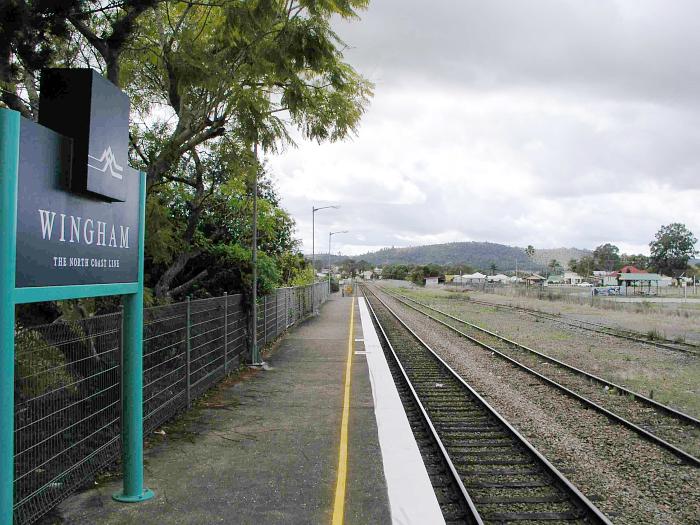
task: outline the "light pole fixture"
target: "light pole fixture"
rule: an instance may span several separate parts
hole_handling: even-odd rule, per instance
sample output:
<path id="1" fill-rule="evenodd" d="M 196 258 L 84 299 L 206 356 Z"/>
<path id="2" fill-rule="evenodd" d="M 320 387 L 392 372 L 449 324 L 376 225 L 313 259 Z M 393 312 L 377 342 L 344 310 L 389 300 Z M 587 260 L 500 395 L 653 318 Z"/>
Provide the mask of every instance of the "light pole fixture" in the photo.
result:
<path id="1" fill-rule="evenodd" d="M 314 273 L 314 277 L 313 282 L 317 281 L 316 280 L 315 259 L 315 213 L 320 210 L 327 209 L 339 209 L 341 205 L 331 205 L 327 206 L 317 207 L 312 206 L 312 266 Z"/>
<path id="2" fill-rule="evenodd" d="M 313 277 L 311 291 L 311 299 L 312 307 L 314 314 L 316 313 L 315 298 L 316 268 L 315 270 L 315 213 L 320 210 L 327 209 L 336 209 L 340 208 L 340 205 L 333 205 L 318 207 L 314 207 L 312 204 L 312 265 Z M 330 287 L 329 292 L 330 294 Z"/>
<path id="3" fill-rule="evenodd" d="M 329 289 L 328 287 L 328 292 L 330 295 L 331 279 L 331 273 L 332 275 L 331 266 L 331 239 L 333 235 L 339 234 L 343 234 L 348 233 L 348 230 L 329 232 L 328 258 L 328 283 Z"/>

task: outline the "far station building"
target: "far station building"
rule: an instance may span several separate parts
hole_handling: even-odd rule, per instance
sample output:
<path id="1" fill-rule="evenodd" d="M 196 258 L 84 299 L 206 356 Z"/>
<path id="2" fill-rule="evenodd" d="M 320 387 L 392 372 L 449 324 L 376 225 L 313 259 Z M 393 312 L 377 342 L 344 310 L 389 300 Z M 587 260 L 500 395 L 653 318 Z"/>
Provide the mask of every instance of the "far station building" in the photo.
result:
<path id="1" fill-rule="evenodd" d="M 664 277 L 655 273 L 645 273 L 641 272 L 635 273 L 630 272 L 628 273 L 620 273 L 617 277 L 618 285 L 624 287 L 625 295 L 628 295 L 628 291 L 631 287 L 633 294 L 638 294 L 651 295 L 658 292 L 659 287 Z"/>

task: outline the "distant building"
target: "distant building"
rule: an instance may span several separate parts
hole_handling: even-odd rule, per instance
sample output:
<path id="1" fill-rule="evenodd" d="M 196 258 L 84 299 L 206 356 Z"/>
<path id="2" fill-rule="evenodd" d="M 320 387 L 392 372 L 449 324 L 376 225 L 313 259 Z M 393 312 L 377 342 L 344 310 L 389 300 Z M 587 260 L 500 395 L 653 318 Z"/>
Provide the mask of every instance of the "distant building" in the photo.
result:
<path id="1" fill-rule="evenodd" d="M 631 265 L 627 265 L 620 269 L 621 270 L 617 273 L 636 273 L 638 274 L 647 273 Z"/>
<path id="2" fill-rule="evenodd" d="M 436 276 L 434 277 L 426 277 L 425 280 L 425 287 L 437 287 L 439 282 L 439 278 Z"/>
<path id="3" fill-rule="evenodd" d="M 628 289 L 632 289 L 632 293 L 650 294 L 654 293 L 658 293 L 658 289 L 662 280 L 664 280 L 664 277 L 658 274 L 641 272 L 628 272 L 624 273 L 620 273 L 617 277 L 618 283 L 619 286 L 623 286 L 625 295 L 628 295 Z M 670 278 L 665 278 L 670 280 Z"/>
<path id="4" fill-rule="evenodd" d="M 524 278 L 525 281 L 527 285 L 533 285 L 542 286 L 546 279 L 540 275 L 538 274 L 533 274 Z"/>
<path id="5" fill-rule="evenodd" d="M 543 282 L 544 286 L 556 285 L 560 285 L 564 284 L 564 276 L 560 274 L 552 274 Z"/>
<path id="6" fill-rule="evenodd" d="M 564 284 L 572 285 L 576 285 L 584 281 L 584 280 L 581 276 L 574 272 L 566 271 L 563 276 L 563 280 Z"/>

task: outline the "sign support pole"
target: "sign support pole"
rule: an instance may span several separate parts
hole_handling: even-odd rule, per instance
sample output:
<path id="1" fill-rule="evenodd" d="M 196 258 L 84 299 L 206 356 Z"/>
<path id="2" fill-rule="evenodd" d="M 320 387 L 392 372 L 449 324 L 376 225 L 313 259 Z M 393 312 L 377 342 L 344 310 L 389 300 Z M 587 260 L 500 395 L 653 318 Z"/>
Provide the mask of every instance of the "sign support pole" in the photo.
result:
<path id="1" fill-rule="evenodd" d="M 122 440 L 123 472 L 123 491 L 113 495 L 114 499 L 121 502 L 139 502 L 152 498 L 154 493 L 143 486 L 143 307 L 144 261 L 146 178 L 145 173 L 140 172 L 139 212 L 140 216 L 139 221 L 138 288 L 136 292 L 124 296 L 124 350 L 122 354 Z"/>
<path id="2" fill-rule="evenodd" d="M 17 201 L 20 113 L 13 111 L 0 109 L 0 189 L 0 525 L 13 525 L 14 485 L 14 339 L 15 323 L 15 285 Z"/>

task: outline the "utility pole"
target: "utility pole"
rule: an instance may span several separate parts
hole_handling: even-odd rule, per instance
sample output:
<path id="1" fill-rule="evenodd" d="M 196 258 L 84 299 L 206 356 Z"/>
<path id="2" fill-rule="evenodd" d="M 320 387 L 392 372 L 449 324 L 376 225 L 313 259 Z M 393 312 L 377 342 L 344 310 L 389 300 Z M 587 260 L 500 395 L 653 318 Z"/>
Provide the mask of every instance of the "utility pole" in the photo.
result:
<path id="1" fill-rule="evenodd" d="M 253 187 L 253 211 L 252 234 L 252 294 L 252 336 L 251 340 L 252 344 L 251 353 L 251 366 L 258 367 L 262 366 L 258 345 L 257 336 L 257 228 L 258 204 L 257 200 L 258 192 L 258 177 L 259 173 L 258 156 L 258 145 L 256 141 L 254 147 L 255 167 Z"/>
<path id="2" fill-rule="evenodd" d="M 327 209 L 339 209 L 341 205 L 333 205 L 318 207 L 314 207 L 312 204 L 312 259 L 313 279 L 312 283 L 316 283 L 315 257 L 315 213 L 320 210 Z M 312 306 L 315 310 L 314 296 L 315 292 L 313 284 L 312 285 Z"/>

